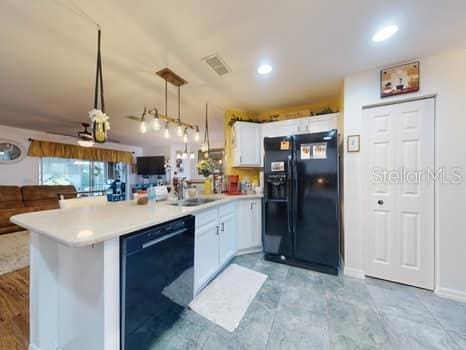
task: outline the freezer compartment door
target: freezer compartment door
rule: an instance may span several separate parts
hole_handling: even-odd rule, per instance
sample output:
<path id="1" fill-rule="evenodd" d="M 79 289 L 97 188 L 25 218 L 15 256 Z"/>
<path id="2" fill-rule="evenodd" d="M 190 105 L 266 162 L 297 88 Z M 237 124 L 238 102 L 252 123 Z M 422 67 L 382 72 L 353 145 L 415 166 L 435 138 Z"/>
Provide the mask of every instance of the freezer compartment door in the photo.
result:
<path id="1" fill-rule="evenodd" d="M 289 216 L 290 209 L 289 206 L 289 202 L 285 201 L 264 201 L 263 216 L 264 214 L 263 237 L 263 249 L 266 254 L 275 254 L 291 256 L 292 252 L 292 236 L 290 231 L 291 225 L 291 220 Z"/>

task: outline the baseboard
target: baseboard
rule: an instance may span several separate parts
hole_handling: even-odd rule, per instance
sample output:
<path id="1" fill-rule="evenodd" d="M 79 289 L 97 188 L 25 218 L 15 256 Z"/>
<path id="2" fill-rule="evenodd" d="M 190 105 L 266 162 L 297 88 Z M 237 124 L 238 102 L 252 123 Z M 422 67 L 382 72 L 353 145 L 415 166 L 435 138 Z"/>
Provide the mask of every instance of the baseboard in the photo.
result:
<path id="1" fill-rule="evenodd" d="M 41 349 L 34 344 L 29 344 L 28 349 L 29 350 L 39 350 Z"/>
<path id="2" fill-rule="evenodd" d="M 355 278 L 361 279 L 365 279 L 365 274 L 363 270 L 347 267 L 345 266 L 343 270 L 344 275 Z"/>
<path id="3" fill-rule="evenodd" d="M 254 253 L 262 252 L 262 247 L 258 246 L 258 247 L 249 248 L 241 250 L 238 250 L 235 254 L 235 256 L 244 255 Z"/>
<path id="4" fill-rule="evenodd" d="M 433 292 L 436 294 L 441 297 L 442 297 L 462 302 L 466 302 L 466 292 L 451 289 L 447 288 L 439 287 Z"/>

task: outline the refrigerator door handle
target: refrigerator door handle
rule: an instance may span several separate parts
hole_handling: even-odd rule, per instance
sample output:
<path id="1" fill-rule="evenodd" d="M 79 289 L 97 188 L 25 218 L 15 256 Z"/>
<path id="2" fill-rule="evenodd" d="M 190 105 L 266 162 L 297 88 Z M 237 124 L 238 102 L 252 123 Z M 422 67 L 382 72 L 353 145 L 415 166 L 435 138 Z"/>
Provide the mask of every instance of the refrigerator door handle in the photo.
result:
<path id="1" fill-rule="evenodd" d="M 288 188 L 288 204 L 287 202 L 288 208 L 288 230 L 290 234 L 293 232 L 293 213 L 294 209 L 293 202 L 293 194 L 294 190 L 293 179 L 293 169 L 292 160 L 288 160 L 288 172 L 287 176 Z"/>

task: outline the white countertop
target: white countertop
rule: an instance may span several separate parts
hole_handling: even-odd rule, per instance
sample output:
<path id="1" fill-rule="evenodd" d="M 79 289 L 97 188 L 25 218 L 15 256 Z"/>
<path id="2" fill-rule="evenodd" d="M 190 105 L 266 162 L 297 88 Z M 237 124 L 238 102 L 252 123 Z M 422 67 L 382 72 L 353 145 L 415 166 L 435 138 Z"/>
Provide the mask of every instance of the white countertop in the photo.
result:
<path id="1" fill-rule="evenodd" d="M 189 207 L 172 206 L 165 202 L 152 203 L 147 205 L 138 205 L 133 201 L 116 202 L 103 205 L 41 211 L 13 216 L 10 220 L 14 223 L 30 231 L 47 236 L 67 246 L 76 247 L 86 246 L 98 243 L 148 227 L 162 223 L 237 200 L 262 198 L 262 195 L 246 195 L 234 196 L 219 195 L 215 196 L 205 196 L 209 198 L 219 198 L 218 200 L 197 206 Z"/>

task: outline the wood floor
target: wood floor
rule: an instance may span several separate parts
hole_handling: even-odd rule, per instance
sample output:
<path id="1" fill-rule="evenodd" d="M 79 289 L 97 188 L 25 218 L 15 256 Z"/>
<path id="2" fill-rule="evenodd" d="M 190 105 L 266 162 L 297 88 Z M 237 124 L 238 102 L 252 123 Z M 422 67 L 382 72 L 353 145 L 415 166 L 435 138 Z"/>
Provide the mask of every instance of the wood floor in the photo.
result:
<path id="1" fill-rule="evenodd" d="M 29 268 L 28 267 L 9 273 L 0 276 L 0 350 L 23 350 L 28 348 L 29 330 Z"/>

